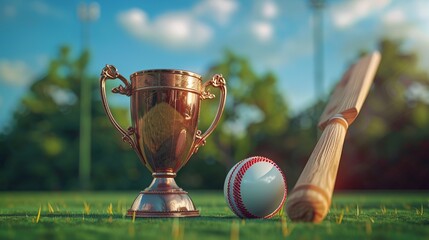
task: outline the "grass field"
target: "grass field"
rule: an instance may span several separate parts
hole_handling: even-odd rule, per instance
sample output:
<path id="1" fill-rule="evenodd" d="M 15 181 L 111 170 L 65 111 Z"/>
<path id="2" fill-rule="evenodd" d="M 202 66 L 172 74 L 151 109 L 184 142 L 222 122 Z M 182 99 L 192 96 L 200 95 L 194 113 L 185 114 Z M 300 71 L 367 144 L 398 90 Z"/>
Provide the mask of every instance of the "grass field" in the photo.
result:
<path id="1" fill-rule="evenodd" d="M 234 216 L 225 203 L 221 192 L 213 192 L 195 191 L 189 192 L 202 216 L 197 218 L 165 219 L 131 219 L 124 216 L 137 192 L 127 193 L 90 192 L 86 193 L 50 193 L 36 192 L 14 193 L 0 192 L 0 239 L 161 239 L 201 239 L 205 240 L 216 239 L 307 239 L 429 239 L 429 192 L 414 193 L 410 192 L 369 192 L 335 193 L 331 210 L 326 219 L 321 224 L 291 223 L 283 213 L 271 219 L 242 220 Z"/>

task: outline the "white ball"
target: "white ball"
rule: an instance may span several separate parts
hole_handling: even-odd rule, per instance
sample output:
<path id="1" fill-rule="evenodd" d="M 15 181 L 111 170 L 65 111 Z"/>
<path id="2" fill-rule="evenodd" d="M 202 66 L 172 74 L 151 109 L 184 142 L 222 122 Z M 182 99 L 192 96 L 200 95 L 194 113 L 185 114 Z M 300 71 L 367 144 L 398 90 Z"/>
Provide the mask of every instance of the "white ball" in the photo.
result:
<path id="1" fill-rule="evenodd" d="M 245 159 L 237 163 L 229 172 L 225 180 L 224 187 L 224 195 L 227 203 L 232 211 L 241 218 L 269 218 L 275 215 L 283 206 L 285 202 L 287 193 L 286 179 L 283 173 L 276 163 L 269 159 L 264 157 L 257 156 Z"/>

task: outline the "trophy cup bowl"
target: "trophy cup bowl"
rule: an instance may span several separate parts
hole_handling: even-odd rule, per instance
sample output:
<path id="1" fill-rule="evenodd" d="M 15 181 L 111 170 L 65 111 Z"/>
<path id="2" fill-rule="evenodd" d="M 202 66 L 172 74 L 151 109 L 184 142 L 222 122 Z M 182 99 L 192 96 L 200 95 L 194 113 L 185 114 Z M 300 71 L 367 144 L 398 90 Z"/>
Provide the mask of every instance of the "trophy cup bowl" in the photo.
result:
<path id="1" fill-rule="evenodd" d="M 203 83 L 200 75 L 188 71 L 164 69 L 146 70 L 133 73 L 130 77 L 131 83 L 119 73 L 113 65 L 107 65 L 101 72 L 100 83 L 100 90 L 102 102 L 106 114 L 113 125 L 122 135 L 123 140 L 131 145 L 141 161 L 149 170 L 154 178 L 149 187 L 139 193 L 128 212 L 126 216 L 139 217 L 186 217 L 199 216 L 199 211 L 195 208 L 194 204 L 188 194 L 176 184 L 174 178 L 179 170 L 184 166 L 199 147 L 204 145 L 207 137 L 211 134 L 218 124 L 224 108 L 227 92 L 224 79 L 221 75 L 215 74 L 210 81 Z M 117 122 L 112 114 L 107 101 L 105 86 L 105 81 L 119 79 L 125 84 L 112 89 L 113 93 L 123 94 L 130 97 L 130 109 L 132 126 L 125 130 Z M 197 129 L 201 100 L 212 99 L 216 96 L 209 92 L 208 86 L 219 88 L 221 94 L 217 112 L 212 123 L 204 133 Z"/>

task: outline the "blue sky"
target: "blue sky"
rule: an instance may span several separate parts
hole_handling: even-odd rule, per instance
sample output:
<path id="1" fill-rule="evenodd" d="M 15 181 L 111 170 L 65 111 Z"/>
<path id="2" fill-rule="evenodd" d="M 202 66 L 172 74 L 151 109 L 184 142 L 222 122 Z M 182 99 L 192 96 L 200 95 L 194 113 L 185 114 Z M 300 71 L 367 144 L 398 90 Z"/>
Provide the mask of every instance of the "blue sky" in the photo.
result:
<path id="1" fill-rule="evenodd" d="M 98 8 L 89 26 L 89 44 L 92 55 L 90 74 L 98 75 L 105 64 L 114 64 L 124 76 L 143 69 L 164 68 L 184 69 L 203 74 L 211 64 L 221 59 L 225 49 L 229 49 L 243 56 L 248 57 L 258 72 L 272 71 L 278 76 L 280 89 L 284 92 L 284 97 L 294 114 L 314 102 L 315 97 L 313 72 L 312 13 L 307 0 L 253 0 L 241 1 L 229 0 L 131 1 L 100 1 L 96 3 L 87 0 L 86 5 L 96 4 Z M 84 1 L 30 0 L 0 0 L 0 30 L 2 34 L 0 49 L 0 129 L 7 125 L 21 97 L 36 78 L 46 71 L 49 60 L 56 56 L 61 45 L 70 45 L 76 55 L 82 48 L 82 24 L 79 20 L 77 9 Z M 360 50 L 376 50 L 379 39 L 385 36 L 405 41 L 404 48 L 420 52 L 422 67 L 429 70 L 429 0 L 326 0 L 323 25 L 324 33 L 324 91 L 328 92 Z"/>

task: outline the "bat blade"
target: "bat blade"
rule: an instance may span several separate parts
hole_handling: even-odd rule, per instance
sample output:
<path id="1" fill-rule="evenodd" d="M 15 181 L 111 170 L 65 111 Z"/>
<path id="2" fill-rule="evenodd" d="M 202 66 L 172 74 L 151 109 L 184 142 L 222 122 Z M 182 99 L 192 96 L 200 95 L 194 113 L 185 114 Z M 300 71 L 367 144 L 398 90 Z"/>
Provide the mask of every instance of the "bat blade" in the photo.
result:
<path id="1" fill-rule="evenodd" d="M 318 126 L 323 130 L 331 118 L 337 114 L 341 114 L 348 123 L 349 125 L 353 123 L 359 113 L 371 86 L 377 69 L 381 58 L 380 53 L 375 52 L 362 58 L 348 69 L 348 70 L 343 76 L 342 80 L 337 84 L 325 109 L 320 118 Z"/>

